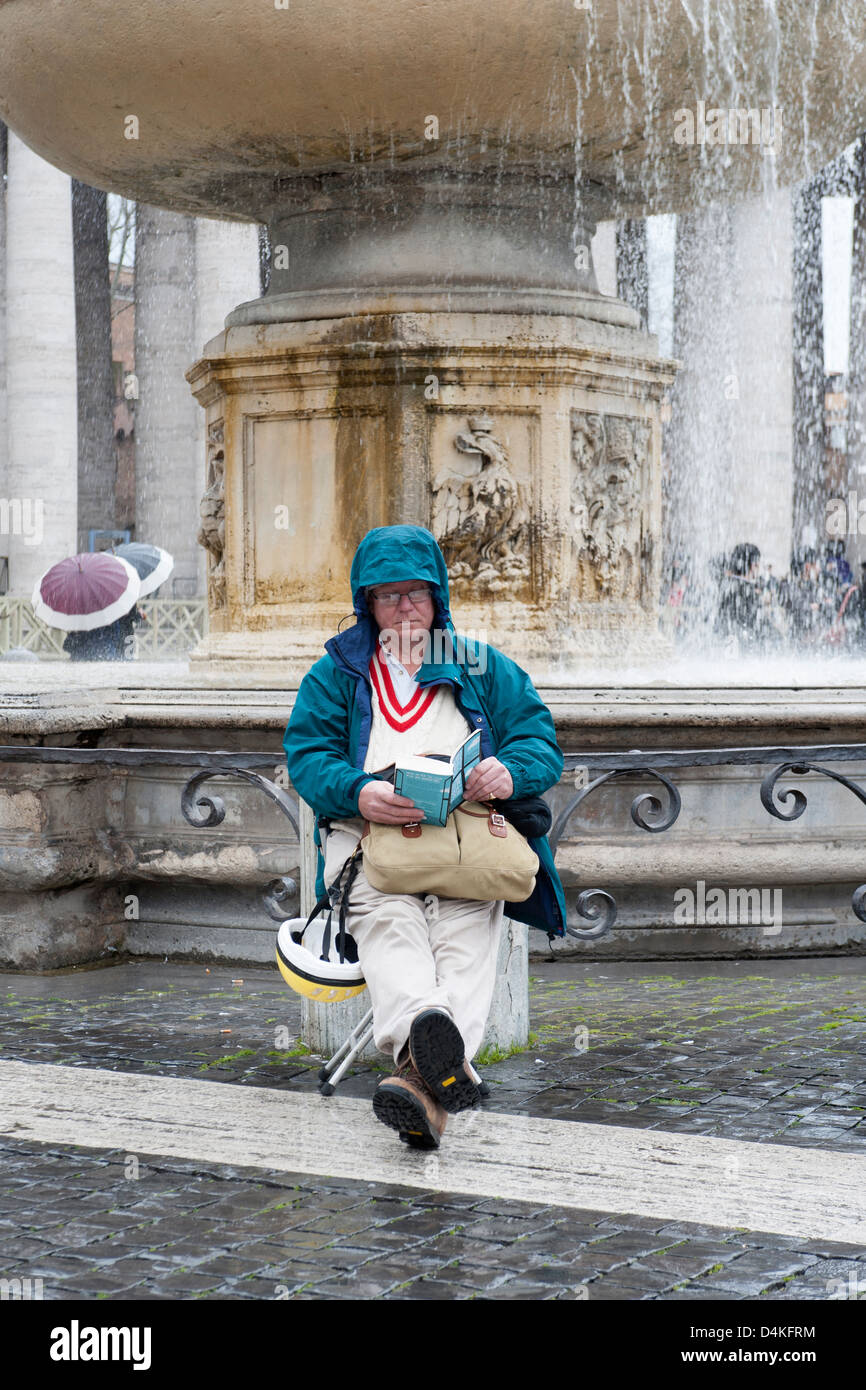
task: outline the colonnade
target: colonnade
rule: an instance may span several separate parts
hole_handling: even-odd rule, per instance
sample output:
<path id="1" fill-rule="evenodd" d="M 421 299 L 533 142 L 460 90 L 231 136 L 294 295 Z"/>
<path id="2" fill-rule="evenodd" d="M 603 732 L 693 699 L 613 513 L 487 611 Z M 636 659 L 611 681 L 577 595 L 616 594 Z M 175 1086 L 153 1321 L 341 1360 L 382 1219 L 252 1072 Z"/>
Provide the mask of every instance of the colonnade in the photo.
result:
<path id="1" fill-rule="evenodd" d="M 8 593 L 28 597 L 38 576 L 54 561 L 77 552 L 89 519 L 79 515 L 76 324 L 71 178 L 47 163 L 8 130 L 4 141 L 5 193 L 0 184 L 0 557 L 8 557 Z M 199 500 L 205 488 L 204 418 L 183 375 L 238 302 L 259 296 L 258 228 L 254 225 L 188 217 L 139 204 L 135 343 L 139 396 L 136 412 L 136 536 L 166 547 L 177 562 L 166 596 L 185 597 L 204 592 L 204 563 L 196 539 Z"/>

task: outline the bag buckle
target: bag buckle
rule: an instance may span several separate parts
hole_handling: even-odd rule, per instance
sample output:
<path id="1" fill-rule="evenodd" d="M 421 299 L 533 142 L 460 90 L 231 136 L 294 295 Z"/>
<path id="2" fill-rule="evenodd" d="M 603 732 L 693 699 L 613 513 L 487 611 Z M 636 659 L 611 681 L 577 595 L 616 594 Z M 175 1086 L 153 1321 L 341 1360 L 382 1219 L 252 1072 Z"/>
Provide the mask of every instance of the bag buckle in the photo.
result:
<path id="1" fill-rule="evenodd" d="M 405 838 L 417 838 L 421 837 L 422 831 L 422 826 L 420 822 L 413 822 L 402 825 L 402 833 Z"/>
<path id="2" fill-rule="evenodd" d="M 491 812 L 488 824 L 491 835 L 501 838 L 507 838 L 507 829 L 506 818 L 501 813 Z"/>

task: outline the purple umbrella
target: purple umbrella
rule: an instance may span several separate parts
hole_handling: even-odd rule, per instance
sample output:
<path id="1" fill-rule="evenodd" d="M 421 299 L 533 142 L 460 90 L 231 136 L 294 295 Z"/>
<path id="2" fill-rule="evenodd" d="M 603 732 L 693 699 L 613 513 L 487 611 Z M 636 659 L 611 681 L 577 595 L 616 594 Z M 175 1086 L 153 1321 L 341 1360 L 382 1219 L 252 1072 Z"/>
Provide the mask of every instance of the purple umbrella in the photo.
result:
<path id="1" fill-rule="evenodd" d="M 70 557 L 55 564 L 41 578 L 34 589 L 32 601 L 35 615 L 51 626 L 68 631 L 90 631 L 113 623 L 132 609 L 140 594 L 140 581 L 136 569 L 122 558 L 101 552 L 87 552 Z"/>

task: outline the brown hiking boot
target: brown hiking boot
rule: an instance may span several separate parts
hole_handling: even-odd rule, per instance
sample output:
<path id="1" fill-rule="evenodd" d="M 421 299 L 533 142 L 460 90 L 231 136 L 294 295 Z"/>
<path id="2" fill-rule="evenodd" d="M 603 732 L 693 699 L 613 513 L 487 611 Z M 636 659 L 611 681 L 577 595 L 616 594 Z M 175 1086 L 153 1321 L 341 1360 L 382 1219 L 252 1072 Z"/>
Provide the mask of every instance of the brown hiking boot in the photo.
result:
<path id="1" fill-rule="evenodd" d="M 435 1008 L 429 1008 L 420 1012 L 412 1021 L 409 1037 L 409 1050 L 412 1064 L 435 1100 L 449 1113 L 455 1113 L 480 1104 L 481 1093 L 465 1057 L 465 1047 L 459 1030 L 449 1015 Z"/>
<path id="2" fill-rule="evenodd" d="M 373 1097 L 373 1111 L 379 1120 L 399 1132 L 400 1140 L 414 1149 L 438 1149 L 448 1116 L 408 1058 L 397 1069 L 394 1074 L 380 1082 Z"/>

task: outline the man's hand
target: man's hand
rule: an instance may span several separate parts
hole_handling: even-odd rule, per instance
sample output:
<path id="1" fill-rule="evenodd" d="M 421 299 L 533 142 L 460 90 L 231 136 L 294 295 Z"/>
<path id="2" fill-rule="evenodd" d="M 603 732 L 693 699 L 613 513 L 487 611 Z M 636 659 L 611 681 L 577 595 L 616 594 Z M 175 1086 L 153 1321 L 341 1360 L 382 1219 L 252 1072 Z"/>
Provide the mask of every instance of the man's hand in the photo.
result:
<path id="1" fill-rule="evenodd" d="M 377 779 L 366 783 L 361 790 L 358 801 L 360 815 L 368 821 L 381 824 L 403 825 L 423 819 L 423 811 L 419 811 L 410 799 L 396 794 L 393 785 L 389 782 Z"/>
<path id="2" fill-rule="evenodd" d="M 511 797 L 514 789 L 511 775 L 506 767 L 495 757 L 490 757 L 475 765 L 467 779 L 465 792 L 466 800 L 482 801 L 490 799 L 506 799 Z"/>

